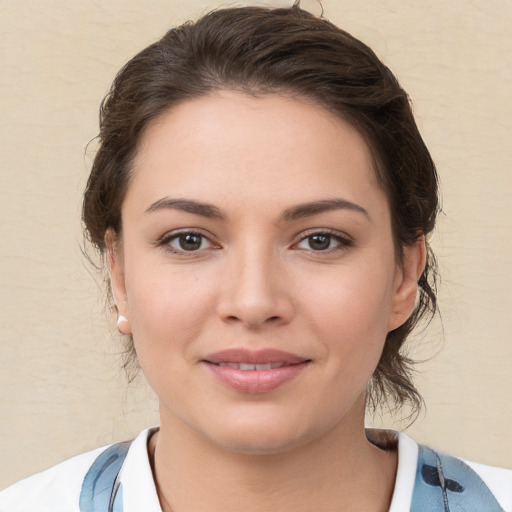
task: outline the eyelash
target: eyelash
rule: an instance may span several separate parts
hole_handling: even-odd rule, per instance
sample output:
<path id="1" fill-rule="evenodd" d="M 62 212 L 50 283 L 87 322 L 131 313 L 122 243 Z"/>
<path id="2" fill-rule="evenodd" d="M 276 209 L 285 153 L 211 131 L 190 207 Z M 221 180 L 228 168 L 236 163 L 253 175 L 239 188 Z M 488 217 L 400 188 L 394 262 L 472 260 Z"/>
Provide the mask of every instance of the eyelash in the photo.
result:
<path id="1" fill-rule="evenodd" d="M 220 246 L 211 241 L 209 237 L 199 231 L 193 230 L 183 230 L 185 231 L 176 232 L 165 235 L 157 241 L 156 245 L 173 254 L 184 256 L 195 256 L 202 252 L 211 248 L 219 248 Z M 342 251 L 354 245 L 353 240 L 347 236 L 342 236 L 338 231 L 324 229 L 313 230 L 306 234 L 301 236 L 300 240 L 292 245 L 292 248 L 297 248 L 297 250 L 308 251 L 317 254 L 329 254 L 333 252 Z M 338 245 L 335 247 L 329 247 L 325 249 L 316 250 L 312 248 L 299 248 L 298 245 L 316 236 L 325 237 L 329 239 L 329 246 L 333 239 Z M 187 236 L 196 236 L 201 238 L 200 247 L 195 250 L 177 249 L 171 246 L 171 242 Z M 205 240 L 212 246 L 206 249 L 201 249 L 201 246 Z"/>
<path id="2" fill-rule="evenodd" d="M 318 230 L 313 230 L 306 234 L 302 236 L 300 240 L 293 246 L 296 247 L 301 243 L 316 236 L 322 236 L 330 239 L 330 241 L 334 240 L 338 246 L 329 248 L 323 250 L 305 249 L 297 249 L 300 250 L 310 251 L 316 254 L 331 254 L 332 252 L 343 251 L 354 245 L 353 241 L 349 236 L 344 236 L 337 231 L 326 229 L 322 229 Z"/>
<path id="3" fill-rule="evenodd" d="M 175 240 L 179 240 L 180 237 L 192 236 L 201 237 L 201 245 L 206 240 L 213 247 L 220 247 L 211 241 L 209 237 L 199 231 L 195 230 L 182 230 L 184 231 L 170 233 L 165 235 L 157 241 L 156 245 L 173 254 L 181 256 L 192 256 L 196 255 L 201 252 L 201 247 L 197 250 L 176 249 L 170 244 Z"/>

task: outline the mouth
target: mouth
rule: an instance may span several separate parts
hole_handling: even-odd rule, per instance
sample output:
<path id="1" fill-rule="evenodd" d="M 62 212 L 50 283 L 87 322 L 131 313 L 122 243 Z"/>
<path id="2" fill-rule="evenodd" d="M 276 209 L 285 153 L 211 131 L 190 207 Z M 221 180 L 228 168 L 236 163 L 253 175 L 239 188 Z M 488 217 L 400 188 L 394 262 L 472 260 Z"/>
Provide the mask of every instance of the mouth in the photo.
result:
<path id="1" fill-rule="evenodd" d="M 244 371 L 265 370 L 269 370 L 286 366 L 290 366 L 284 362 L 276 363 L 264 363 L 260 364 L 244 363 L 240 362 L 240 363 L 209 363 L 214 364 L 221 367 L 227 367 L 236 369 Z"/>
<path id="2" fill-rule="evenodd" d="M 244 349 L 230 349 L 208 355 L 202 362 L 221 383 L 238 392 L 254 394 L 271 392 L 299 376 L 309 365 L 313 360 L 293 354 L 273 349 L 267 349 L 255 351 Z"/>
<path id="3" fill-rule="evenodd" d="M 219 351 L 211 354 L 205 357 L 204 361 L 216 365 L 235 368 L 241 370 L 266 370 L 299 364 L 311 360 L 292 353 L 270 348 L 269 349 L 251 350 L 243 348 L 235 348 Z"/>

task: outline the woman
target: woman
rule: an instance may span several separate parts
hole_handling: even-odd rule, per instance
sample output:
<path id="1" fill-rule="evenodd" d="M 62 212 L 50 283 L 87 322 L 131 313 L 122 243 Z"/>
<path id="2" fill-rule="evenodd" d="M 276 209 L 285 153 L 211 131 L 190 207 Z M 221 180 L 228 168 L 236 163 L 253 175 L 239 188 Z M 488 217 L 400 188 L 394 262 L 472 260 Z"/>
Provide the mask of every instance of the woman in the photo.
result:
<path id="1" fill-rule="evenodd" d="M 408 402 L 417 409 L 422 401 L 410 378 L 410 361 L 399 351 L 417 321 L 435 312 L 434 260 L 428 244 L 438 209 L 436 170 L 414 122 L 405 91 L 369 48 L 342 30 L 295 7 L 288 9 L 243 8 L 219 10 L 175 29 L 132 59 L 119 73 L 101 109 L 100 143 L 84 197 L 83 216 L 89 239 L 106 259 L 119 328 L 160 402 L 160 427 L 144 431 L 135 439 L 81 455 L 14 485 L 0 495 L 0 510 L 165 511 L 291 510 L 296 511 L 512 510 L 512 471 L 469 463 L 418 445 L 401 433 L 364 430 L 364 409 L 389 401 L 399 407 Z"/>

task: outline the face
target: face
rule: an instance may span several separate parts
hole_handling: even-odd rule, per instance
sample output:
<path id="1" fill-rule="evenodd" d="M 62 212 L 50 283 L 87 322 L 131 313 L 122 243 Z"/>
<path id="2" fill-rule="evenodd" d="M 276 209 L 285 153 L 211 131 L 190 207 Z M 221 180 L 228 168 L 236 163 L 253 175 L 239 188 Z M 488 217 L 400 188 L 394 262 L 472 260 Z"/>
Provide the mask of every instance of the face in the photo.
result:
<path id="1" fill-rule="evenodd" d="M 226 91 L 180 104 L 149 125 L 134 162 L 133 175 L 122 209 L 123 240 L 116 247 L 109 241 L 113 291 L 120 314 L 127 316 L 142 370 L 160 400 L 162 424 L 180 425 L 216 446 L 245 453 L 275 453 L 343 430 L 363 428 L 365 389 L 382 352 L 387 332 L 404 322 L 412 310 L 421 261 L 421 249 L 411 248 L 400 266 L 395 261 L 388 201 L 375 177 L 370 150 L 361 136 L 348 124 L 311 103 L 276 95 L 256 97 Z"/>

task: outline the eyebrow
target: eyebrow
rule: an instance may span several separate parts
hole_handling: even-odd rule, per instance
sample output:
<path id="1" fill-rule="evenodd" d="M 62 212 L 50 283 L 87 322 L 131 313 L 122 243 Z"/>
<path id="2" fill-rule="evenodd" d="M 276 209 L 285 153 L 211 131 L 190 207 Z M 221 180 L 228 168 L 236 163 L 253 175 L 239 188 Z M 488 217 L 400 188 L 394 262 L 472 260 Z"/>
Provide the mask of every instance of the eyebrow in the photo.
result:
<path id="1" fill-rule="evenodd" d="M 300 204 L 287 209 L 281 214 L 281 219 L 285 221 L 292 221 L 329 211 L 343 209 L 361 213 L 370 219 L 370 217 L 366 209 L 357 204 L 341 198 L 334 198 L 321 200 Z M 165 209 L 174 209 L 201 216 L 214 219 L 225 220 L 228 216 L 214 205 L 193 200 L 181 199 L 176 199 L 165 197 L 150 205 L 146 210 L 146 213 L 153 212 Z"/>
<path id="2" fill-rule="evenodd" d="M 363 214 L 369 219 L 370 217 L 368 211 L 359 205 L 341 198 L 333 198 L 300 204 L 287 209 L 283 213 L 281 217 L 283 220 L 288 221 L 296 220 L 329 211 L 341 209 L 349 210 Z"/>
<path id="3" fill-rule="evenodd" d="M 192 200 L 180 199 L 174 199 L 165 197 L 150 205 L 146 210 L 146 213 L 158 211 L 164 209 L 174 209 L 201 216 L 208 218 L 220 219 L 222 220 L 226 218 L 226 216 L 220 209 L 213 205 Z"/>

